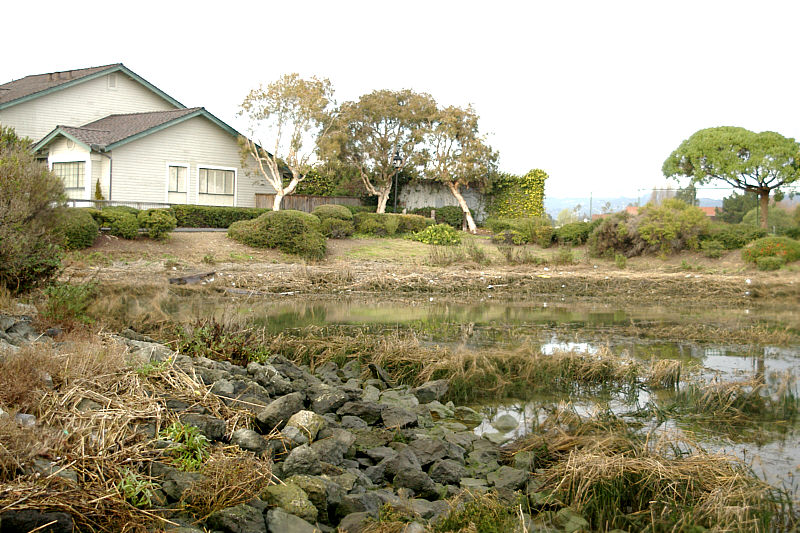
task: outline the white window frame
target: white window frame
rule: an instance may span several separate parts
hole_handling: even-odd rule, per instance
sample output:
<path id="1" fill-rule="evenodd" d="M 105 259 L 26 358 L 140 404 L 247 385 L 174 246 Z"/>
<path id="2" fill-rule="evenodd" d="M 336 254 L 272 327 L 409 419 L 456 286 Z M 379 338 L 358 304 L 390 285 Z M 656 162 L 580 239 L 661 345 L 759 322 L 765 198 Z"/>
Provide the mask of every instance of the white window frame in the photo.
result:
<path id="1" fill-rule="evenodd" d="M 52 171 L 54 162 L 55 163 L 85 162 L 84 189 L 84 200 L 91 200 L 92 172 L 92 168 L 91 153 L 84 153 L 68 152 L 48 157 L 48 169 Z"/>
<path id="2" fill-rule="evenodd" d="M 237 207 L 238 187 L 238 169 L 235 167 L 225 167 L 214 165 L 198 164 L 196 174 L 197 194 L 198 202 L 201 195 L 205 195 L 210 197 L 219 196 L 226 197 L 233 196 L 233 205 Z M 215 170 L 232 171 L 234 175 L 233 194 L 203 193 L 200 190 L 200 169 Z"/>
<path id="3" fill-rule="evenodd" d="M 178 194 L 186 194 L 186 203 L 189 203 L 189 197 L 191 180 L 190 165 L 184 162 L 167 162 L 165 166 L 165 203 L 169 203 L 169 195 L 171 191 L 169 190 L 170 180 L 170 167 L 181 167 L 186 169 L 186 191 L 183 193 L 175 193 Z M 199 171 L 198 173 L 198 182 L 199 180 Z"/>

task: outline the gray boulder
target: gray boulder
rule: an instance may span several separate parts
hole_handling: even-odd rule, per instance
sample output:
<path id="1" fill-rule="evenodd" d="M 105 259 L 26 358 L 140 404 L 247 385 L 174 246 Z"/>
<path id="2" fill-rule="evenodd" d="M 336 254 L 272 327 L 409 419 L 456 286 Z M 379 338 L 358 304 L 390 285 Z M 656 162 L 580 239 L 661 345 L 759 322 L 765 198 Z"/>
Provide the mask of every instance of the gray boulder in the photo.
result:
<path id="1" fill-rule="evenodd" d="M 417 415 L 413 412 L 400 407 L 391 406 L 382 410 L 381 417 L 386 428 L 402 428 L 418 424 L 417 423 Z"/>
<path id="2" fill-rule="evenodd" d="M 231 443 L 236 445 L 245 450 L 253 452 L 260 456 L 267 448 L 267 443 L 262 435 L 250 429 L 240 428 L 233 432 L 231 439 Z"/>
<path id="3" fill-rule="evenodd" d="M 301 518 L 286 512 L 280 509 L 272 509 L 267 512 L 266 517 L 267 531 L 270 533 L 319 533 L 320 530 Z"/>
<path id="4" fill-rule="evenodd" d="M 224 438 L 226 427 L 225 421 L 215 417 L 208 415 L 192 413 L 185 413 L 178 416 L 183 424 L 190 425 L 197 427 L 202 434 L 212 441 L 218 441 Z"/>
<path id="5" fill-rule="evenodd" d="M 318 512 L 316 508 L 308 498 L 307 494 L 299 487 L 291 482 L 279 485 L 273 485 L 266 487 L 262 493 L 262 499 L 269 504 L 280 508 L 288 513 L 299 517 L 310 522 L 316 522 L 318 516 Z"/>
<path id="6" fill-rule="evenodd" d="M 48 512 L 30 509 L 7 511 L 0 513 L 0 529 L 3 533 L 22 532 L 28 532 L 33 530 L 46 531 L 49 533 L 73 533 L 75 527 L 72 516 L 64 512 Z"/>
<path id="7" fill-rule="evenodd" d="M 497 488 L 502 489 L 504 488 L 512 490 L 516 490 L 522 488 L 528 480 L 529 475 L 527 471 L 522 470 L 507 466 L 502 466 L 494 472 L 490 472 L 487 476 L 487 481 Z"/>
<path id="8" fill-rule="evenodd" d="M 435 499 L 439 496 L 434 482 L 426 473 L 421 470 L 415 469 L 405 469 L 400 471 L 394 476 L 393 482 L 394 488 L 403 487 L 413 490 L 416 495 L 425 498 L 430 498 Z"/>
<path id="9" fill-rule="evenodd" d="M 283 472 L 284 476 L 289 476 L 298 474 L 317 475 L 322 473 L 319 454 L 313 448 L 306 444 L 304 444 L 293 449 L 285 460 L 283 466 Z"/>
<path id="10" fill-rule="evenodd" d="M 426 439 L 422 438 L 411 442 L 409 446 L 418 459 L 420 464 L 424 467 L 434 462 L 445 458 L 448 454 L 448 443 L 438 439 Z"/>
<path id="11" fill-rule="evenodd" d="M 323 414 L 335 411 L 345 404 L 348 399 L 348 395 L 338 388 L 325 384 L 321 384 L 309 388 L 308 392 L 308 396 L 311 402 L 310 409 L 316 413 Z"/>
<path id="12" fill-rule="evenodd" d="M 428 382 L 418 387 L 411 389 L 410 393 L 414 395 L 423 404 L 435 401 L 441 400 L 448 391 L 448 381 L 443 379 Z"/>
<path id="13" fill-rule="evenodd" d="M 362 419 L 369 424 L 375 424 L 380 418 L 384 406 L 376 403 L 363 401 L 355 401 L 351 402 L 347 402 L 337 410 L 337 414 L 341 416 L 348 415 L 356 416 Z"/>
<path id="14" fill-rule="evenodd" d="M 256 419 L 256 426 L 257 430 L 265 434 L 270 432 L 275 428 L 282 429 L 291 416 L 303 409 L 303 402 L 304 396 L 300 393 L 295 392 L 281 397 L 273 401 L 257 414 Z"/>
<path id="15" fill-rule="evenodd" d="M 311 444 L 311 448 L 316 451 L 320 459 L 325 462 L 335 465 L 340 464 L 356 440 L 356 436 L 347 430 L 336 428 L 331 428 L 319 433 L 319 438 Z"/>
<path id="16" fill-rule="evenodd" d="M 267 527 L 265 519 L 261 511 L 246 504 L 242 504 L 237 506 L 220 510 L 211 514 L 207 520 L 207 525 L 211 529 L 227 533 L 267 533 Z"/>
<path id="17" fill-rule="evenodd" d="M 430 477 L 436 482 L 447 485 L 449 484 L 458 485 L 461 479 L 467 476 L 466 470 L 463 465 L 456 461 L 451 459 L 444 459 L 434 463 L 429 470 Z"/>
<path id="18" fill-rule="evenodd" d="M 367 512 L 355 512 L 345 516 L 339 524 L 338 529 L 339 533 L 362 533 L 370 525 L 374 523 L 373 517 Z"/>

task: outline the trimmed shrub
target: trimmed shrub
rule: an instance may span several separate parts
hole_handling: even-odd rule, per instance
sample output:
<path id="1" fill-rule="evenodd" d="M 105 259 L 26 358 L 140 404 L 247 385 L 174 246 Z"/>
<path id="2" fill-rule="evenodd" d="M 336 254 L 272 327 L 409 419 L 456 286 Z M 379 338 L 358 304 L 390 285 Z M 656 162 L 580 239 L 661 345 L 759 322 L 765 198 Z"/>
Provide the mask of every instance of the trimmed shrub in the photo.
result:
<path id="1" fill-rule="evenodd" d="M 430 226 L 434 225 L 434 221 L 429 218 L 426 218 L 422 216 L 411 214 L 392 215 L 397 218 L 399 222 L 398 229 L 399 233 L 412 233 L 421 231 Z"/>
<path id="2" fill-rule="evenodd" d="M 171 207 L 172 215 L 176 218 L 177 227 L 208 228 L 228 228 L 234 222 L 244 220 L 252 220 L 271 210 L 266 209 L 235 207 L 209 206 L 183 205 L 175 205 Z"/>
<path id="3" fill-rule="evenodd" d="M 729 224 L 722 222 L 712 222 L 709 227 L 707 233 L 700 240 L 714 240 L 720 242 L 726 250 L 738 249 L 757 239 L 765 237 L 767 233 L 764 229 L 744 224 Z"/>
<path id="4" fill-rule="evenodd" d="M 346 207 L 342 205 L 330 204 L 325 204 L 319 206 L 312 211 L 312 214 L 318 217 L 322 221 L 330 218 L 348 221 L 353 221 L 353 213 Z"/>
<path id="5" fill-rule="evenodd" d="M 66 208 L 59 210 L 56 219 L 54 233 L 58 236 L 63 247 L 67 250 L 74 250 L 86 248 L 92 246 L 99 233 L 99 226 L 90 212 L 86 209 L 73 209 Z"/>
<path id="6" fill-rule="evenodd" d="M 457 245 L 461 243 L 461 233 L 448 224 L 436 224 L 428 227 L 421 231 L 414 233 L 411 238 L 416 241 L 434 245 Z"/>
<path id="7" fill-rule="evenodd" d="M 637 231 L 644 241 L 663 255 L 674 253 L 686 248 L 695 249 L 699 248 L 700 236 L 707 231 L 710 223 L 703 211 L 682 201 L 675 199 L 664 200 L 660 205 L 647 204 L 641 211 L 638 222 Z"/>
<path id="8" fill-rule="evenodd" d="M 351 221 L 334 218 L 324 218 L 321 223 L 321 231 L 326 237 L 336 239 L 346 238 L 350 236 L 354 233 L 354 226 Z"/>
<path id="9" fill-rule="evenodd" d="M 490 219 L 486 221 L 486 226 L 495 234 L 510 232 L 512 242 L 517 245 L 526 244 L 536 244 L 542 247 L 547 247 L 552 244 L 553 234 L 553 229 L 548 219 L 541 217 L 534 217 L 530 218 L 500 218 Z"/>
<path id="10" fill-rule="evenodd" d="M 382 236 L 392 236 L 398 233 L 413 233 L 421 231 L 434 223 L 432 220 L 418 215 L 401 215 L 385 213 L 383 214 L 361 212 L 354 215 L 354 220 L 356 232 L 362 234 Z"/>
<path id="11" fill-rule="evenodd" d="M 765 256 L 763 257 L 759 257 L 756 259 L 756 263 L 758 270 L 765 271 L 771 271 L 778 270 L 784 265 L 786 261 L 781 257 Z"/>
<path id="12" fill-rule="evenodd" d="M 704 240 L 701 243 L 701 249 L 704 255 L 709 258 L 719 258 L 726 249 L 724 245 L 721 241 L 714 239 Z"/>
<path id="13" fill-rule="evenodd" d="M 307 259 L 317 260 L 324 257 L 326 250 L 326 243 L 325 238 L 321 232 L 320 221 L 316 216 L 298 211 L 290 210 L 269 211 L 252 220 L 239 221 L 232 224 L 228 231 L 228 236 L 233 239 L 249 246 L 266 248 L 276 248 L 286 253 L 295 254 Z"/>
<path id="14" fill-rule="evenodd" d="M 109 225 L 110 229 L 110 234 L 116 236 L 126 239 L 135 239 L 138 235 L 139 223 L 136 215 L 125 212 L 116 212 L 111 220 Z"/>
<path id="15" fill-rule="evenodd" d="M 742 250 L 742 256 L 744 260 L 754 263 L 761 257 L 778 257 L 783 259 L 787 263 L 800 259 L 800 242 L 786 237 L 766 237 L 755 241 L 746 248 Z"/>
<path id="16" fill-rule="evenodd" d="M 139 226 L 147 230 L 148 236 L 154 239 L 161 239 L 166 237 L 169 232 L 176 228 L 177 220 L 172 216 L 168 210 L 160 209 L 152 209 L 147 211 L 143 211 L 139 213 L 137 218 Z"/>
<path id="17" fill-rule="evenodd" d="M 586 243 L 593 228 L 592 224 L 587 222 L 576 222 L 566 224 L 555 230 L 554 237 L 559 244 L 567 244 L 580 245 Z"/>

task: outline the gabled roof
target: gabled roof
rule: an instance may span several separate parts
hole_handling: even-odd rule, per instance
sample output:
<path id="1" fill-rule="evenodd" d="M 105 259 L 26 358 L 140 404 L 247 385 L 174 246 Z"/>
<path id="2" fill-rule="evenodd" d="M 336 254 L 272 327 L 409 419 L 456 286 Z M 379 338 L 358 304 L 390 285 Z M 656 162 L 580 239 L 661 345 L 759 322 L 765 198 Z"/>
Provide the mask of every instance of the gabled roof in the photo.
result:
<path id="1" fill-rule="evenodd" d="M 51 140 L 60 135 L 83 145 L 88 149 L 102 151 L 109 151 L 124 144 L 198 116 L 203 116 L 233 136 L 238 138 L 241 134 L 201 107 L 183 109 L 126 114 L 117 114 L 108 116 L 80 127 L 66 126 L 58 126 L 34 146 L 33 150 L 37 151 L 48 144 Z"/>
<path id="2" fill-rule="evenodd" d="M 81 83 L 118 71 L 125 74 L 146 87 L 173 105 L 179 108 L 184 108 L 185 106 L 136 74 L 120 63 L 95 67 L 27 76 L 23 78 L 0 85 L 0 110 Z"/>

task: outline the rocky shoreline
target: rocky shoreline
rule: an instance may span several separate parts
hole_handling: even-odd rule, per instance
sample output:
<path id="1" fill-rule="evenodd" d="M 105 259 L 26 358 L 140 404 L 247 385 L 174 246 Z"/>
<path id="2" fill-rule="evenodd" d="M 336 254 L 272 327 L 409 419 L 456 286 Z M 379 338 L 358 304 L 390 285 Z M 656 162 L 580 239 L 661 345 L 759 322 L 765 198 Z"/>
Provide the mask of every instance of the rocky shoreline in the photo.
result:
<path id="1" fill-rule="evenodd" d="M 520 490 L 536 503 L 540 498 L 532 471 L 532 452 L 523 452 L 507 457 L 500 446 L 504 438 L 501 433 L 479 436 L 469 429 L 481 421 L 481 415 L 469 408 L 442 402 L 448 390 L 447 380 L 435 380 L 415 388 L 396 386 L 380 367 L 361 368 L 354 359 L 340 367 L 331 361 L 313 369 L 297 365 L 279 355 L 242 367 L 229 363 L 182 355 L 129 329 L 109 337 L 109 341 L 125 345 L 133 365 L 168 365 L 180 370 L 229 407 L 248 413 L 251 422 L 244 427 L 216 416 L 200 405 L 175 398 L 161 398 L 167 418 L 177 418 L 183 424 L 196 427 L 211 443 L 221 446 L 235 446 L 272 465 L 273 482 L 250 502 L 216 511 L 203 518 L 186 512 L 192 486 L 203 481 L 204 474 L 181 470 L 169 460 L 168 451 L 174 446 L 152 422 L 136 426 L 136 431 L 146 436 L 156 458 L 139 467 L 153 481 L 152 510 L 175 525 L 172 530 L 186 533 L 206 530 L 234 533 L 363 531 L 377 520 L 384 506 L 405 510 L 407 532 L 425 531 L 448 514 L 452 505 L 446 500 L 468 490 L 472 494 L 492 491 L 510 503 L 518 500 Z M 73 518 L 68 513 L 26 509 L 0 512 L 0 531 L 31 529 L 55 521 L 48 531 L 73 531 Z M 49 336 L 36 333 L 29 317 L 2 317 L 0 324 L 0 352 L 9 353 L 28 342 L 54 342 Z M 564 508 L 554 520 L 563 530 L 574 531 L 588 526 L 586 520 Z M 75 472 L 42 459 L 33 468 L 75 483 Z M 18 422 L 34 428 L 40 423 L 29 413 L 16 413 Z M 90 400 L 81 407 L 88 410 L 103 408 Z M 522 513 L 520 520 L 530 522 L 530 517 Z"/>

